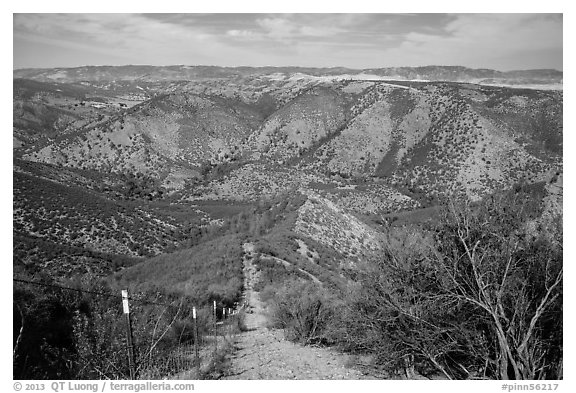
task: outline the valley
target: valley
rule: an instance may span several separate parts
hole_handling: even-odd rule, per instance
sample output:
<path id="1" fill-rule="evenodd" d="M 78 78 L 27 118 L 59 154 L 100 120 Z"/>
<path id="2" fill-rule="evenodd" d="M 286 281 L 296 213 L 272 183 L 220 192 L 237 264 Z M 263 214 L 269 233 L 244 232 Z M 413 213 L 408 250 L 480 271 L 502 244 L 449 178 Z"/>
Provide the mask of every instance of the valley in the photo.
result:
<path id="1" fill-rule="evenodd" d="M 497 301 L 507 323 L 517 323 L 508 313 L 518 308 L 524 311 L 518 335 L 536 311 L 540 332 L 558 328 L 554 315 L 561 306 L 557 276 L 562 278 L 563 97 L 561 73 L 543 70 L 508 72 L 450 67 L 429 67 L 358 70 L 342 69 L 125 66 L 14 70 L 13 113 L 13 277 L 57 285 L 79 285 L 86 290 L 99 285 L 113 292 L 122 288 L 161 300 L 185 298 L 190 305 L 236 308 L 245 292 L 254 311 L 244 317 L 248 328 L 235 358 L 246 356 L 255 366 L 249 378 L 364 378 L 357 371 L 345 368 L 343 359 L 325 349 L 359 357 L 388 378 L 504 378 L 509 373 L 498 364 L 503 349 L 486 342 L 485 335 L 498 335 L 489 327 L 490 315 L 481 314 Z M 113 330 L 119 328 L 108 318 L 119 310 L 99 308 L 55 292 L 17 288 L 26 319 L 41 302 L 55 302 L 53 314 L 37 316 L 48 329 L 58 329 L 57 310 L 69 318 L 71 336 L 97 319 Z M 276 371 L 270 374 L 256 368 L 263 359 L 252 349 L 260 339 L 279 353 L 294 353 L 287 362 L 298 362 L 302 349 L 310 349 L 334 366 L 306 374 L 304 363 L 289 367 L 270 359 Z M 144 307 L 137 328 L 149 334 L 152 318 L 167 319 L 165 352 L 190 333 L 181 314 L 146 314 Z M 478 260 L 498 299 L 489 294 L 471 302 L 464 284 L 477 269 L 456 266 L 469 255 L 471 267 Z M 73 380 L 79 375 L 62 364 L 48 364 L 53 353 L 77 354 L 71 343 L 51 343 L 45 358 L 37 359 L 39 369 L 60 370 L 61 374 L 21 374 L 38 378 L 65 376 Z M 530 332 L 525 339 L 534 341 L 547 365 L 536 372 L 519 366 L 515 372 L 557 378 L 558 353 Z M 247 378 L 233 361 L 227 377 Z M 534 299 L 542 299 L 548 310 L 533 310 Z M 502 265 L 497 255 L 506 255 L 518 265 Z M 543 273 L 550 282 L 528 285 Z M 297 375 L 283 374 L 294 367 L 303 372 Z M 428 345 L 435 340 L 445 346 L 439 349 Z M 354 322 L 359 314 L 366 325 Z M 421 332 L 408 338 L 405 331 Z M 95 328 L 93 336 L 106 335 Z"/>

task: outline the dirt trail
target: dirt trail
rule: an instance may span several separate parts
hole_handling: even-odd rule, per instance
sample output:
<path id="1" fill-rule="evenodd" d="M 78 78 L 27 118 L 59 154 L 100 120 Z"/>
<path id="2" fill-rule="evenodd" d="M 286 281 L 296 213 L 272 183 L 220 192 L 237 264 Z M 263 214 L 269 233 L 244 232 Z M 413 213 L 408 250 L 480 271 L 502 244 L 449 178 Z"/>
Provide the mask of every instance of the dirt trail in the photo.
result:
<path id="1" fill-rule="evenodd" d="M 231 365 L 229 374 L 224 379 L 362 379 L 363 375 L 358 371 L 344 367 L 348 357 L 325 348 L 305 347 L 285 340 L 281 330 L 267 330 L 266 325 L 266 318 L 263 305 L 259 298 L 259 294 L 253 288 L 259 274 L 252 262 L 254 257 L 254 245 L 247 242 L 244 246 L 245 299 L 247 304 L 246 323 L 249 330 L 237 336 L 235 344 L 236 350 L 231 356 Z"/>

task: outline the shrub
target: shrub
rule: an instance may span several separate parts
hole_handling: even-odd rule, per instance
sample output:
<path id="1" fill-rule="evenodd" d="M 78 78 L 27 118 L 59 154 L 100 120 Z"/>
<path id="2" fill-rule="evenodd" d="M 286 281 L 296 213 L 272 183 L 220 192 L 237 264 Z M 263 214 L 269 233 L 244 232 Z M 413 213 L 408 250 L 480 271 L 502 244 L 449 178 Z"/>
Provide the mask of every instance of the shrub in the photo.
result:
<path id="1" fill-rule="evenodd" d="M 126 324 L 119 295 L 119 289 L 102 280 L 75 280 L 56 283 L 47 278 L 41 282 L 49 287 L 17 283 L 14 289 L 14 319 L 13 336 L 14 350 L 13 375 L 15 379 L 127 379 L 129 374 L 126 359 Z M 192 316 L 192 299 L 174 297 L 164 292 L 146 293 L 129 290 L 132 300 L 130 304 L 137 374 L 151 379 L 166 376 L 176 371 L 172 359 L 181 349 L 183 344 L 193 343 Z M 198 309 L 198 331 L 200 337 L 206 335 L 212 325 L 211 308 Z M 71 291 L 58 288 L 54 284 L 76 289 Z"/>
<path id="2" fill-rule="evenodd" d="M 327 343 L 328 331 L 333 323 L 335 311 L 335 302 L 329 293 L 317 285 L 299 280 L 287 282 L 277 290 L 270 302 L 271 327 L 284 329 L 285 334 L 287 339 L 305 344 L 320 343 Z"/>
<path id="3" fill-rule="evenodd" d="M 347 350 L 373 352 L 378 362 L 399 370 L 416 366 L 423 374 L 435 370 L 448 378 L 549 379 L 562 378 L 562 248 L 544 237 L 525 233 L 525 223 L 539 215 L 539 208 L 522 189 L 511 193 L 495 196 L 477 206 L 455 204 L 445 211 L 441 222 L 428 228 L 434 235 L 433 247 L 400 247 L 392 245 L 384 250 L 381 260 L 358 277 L 358 284 L 347 297 L 347 306 L 339 319 L 340 323 L 337 339 Z"/>

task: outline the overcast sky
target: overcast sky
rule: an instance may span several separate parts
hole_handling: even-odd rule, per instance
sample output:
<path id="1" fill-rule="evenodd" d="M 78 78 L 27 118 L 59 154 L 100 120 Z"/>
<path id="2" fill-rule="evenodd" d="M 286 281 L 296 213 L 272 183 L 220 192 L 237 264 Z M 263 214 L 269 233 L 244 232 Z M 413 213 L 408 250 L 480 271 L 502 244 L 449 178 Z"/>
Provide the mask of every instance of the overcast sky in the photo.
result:
<path id="1" fill-rule="evenodd" d="M 562 14 L 372 14 L 13 14 L 14 68 L 70 67 L 86 65 L 114 65 L 137 64 L 165 65 L 184 64 L 188 65 L 255 66 L 295 66 L 364 68 L 431 65 L 460 65 L 475 68 L 489 68 L 501 70 L 547 68 L 562 70 L 563 51 Z"/>

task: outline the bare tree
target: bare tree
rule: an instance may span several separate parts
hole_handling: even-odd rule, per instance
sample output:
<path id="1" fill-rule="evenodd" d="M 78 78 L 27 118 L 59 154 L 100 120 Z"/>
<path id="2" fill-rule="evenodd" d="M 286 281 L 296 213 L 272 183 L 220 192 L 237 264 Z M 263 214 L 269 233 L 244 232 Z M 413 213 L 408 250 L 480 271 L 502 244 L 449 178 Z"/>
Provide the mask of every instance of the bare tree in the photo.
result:
<path id="1" fill-rule="evenodd" d="M 468 207 L 460 210 L 453 204 L 450 210 L 451 224 L 441 240 L 444 248 L 438 260 L 438 265 L 450 281 L 443 286 L 446 295 L 457 301 L 462 301 L 474 306 L 489 318 L 489 329 L 497 341 L 496 357 L 490 360 L 496 365 L 500 379 L 538 379 L 547 377 L 549 365 L 547 332 L 543 330 L 546 316 L 553 308 L 557 310 L 561 299 L 563 273 L 561 249 L 555 249 L 534 239 L 525 239 L 526 235 L 518 231 L 504 233 L 498 230 L 503 225 L 510 225 L 505 220 L 520 220 L 521 216 L 513 217 L 509 214 L 495 213 L 493 209 L 474 215 Z M 494 219 L 504 220 L 495 224 Z"/>
<path id="2" fill-rule="evenodd" d="M 541 212 L 528 196 L 521 193 L 495 197 L 474 206 L 469 203 L 451 204 L 440 221 L 418 235 L 404 233 L 402 240 L 390 240 L 380 259 L 360 280 L 361 284 L 350 297 L 348 315 L 342 318 L 347 332 L 347 345 L 350 349 L 370 350 L 371 344 L 380 361 L 411 370 L 412 364 L 419 364 L 421 371 L 427 364 L 448 378 L 552 379 L 562 378 L 562 283 L 563 275 L 561 242 L 552 242 L 546 237 L 526 230 L 526 222 L 536 219 Z M 406 241 L 411 236 L 419 241 Z"/>

